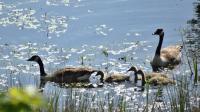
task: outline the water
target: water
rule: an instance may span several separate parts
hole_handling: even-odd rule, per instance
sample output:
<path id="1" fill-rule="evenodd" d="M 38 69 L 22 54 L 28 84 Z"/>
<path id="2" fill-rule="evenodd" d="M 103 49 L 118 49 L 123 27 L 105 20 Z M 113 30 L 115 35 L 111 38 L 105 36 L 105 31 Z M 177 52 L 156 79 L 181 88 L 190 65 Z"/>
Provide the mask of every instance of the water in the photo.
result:
<path id="1" fill-rule="evenodd" d="M 49 1 L 37 2 L 32 1 L 26 2 L 21 1 L 11 2 L 5 1 L 1 4 L 10 5 L 11 8 L 2 8 L 1 13 L 2 11 L 1 18 L 5 18 L 6 17 L 11 18 L 12 15 L 9 16 L 8 13 L 15 9 L 22 9 L 28 11 L 22 11 L 23 14 L 25 14 L 31 10 L 35 13 L 31 15 L 35 20 L 39 21 L 35 23 L 41 25 L 35 29 L 33 28 L 25 28 L 19 31 L 20 27 L 16 27 L 16 24 L 9 25 L 9 22 L 6 27 L 1 27 L 1 37 L 3 42 L 19 43 L 30 42 L 44 43 L 46 42 L 58 45 L 60 47 L 70 48 L 73 47 L 79 47 L 84 44 L 95 45 L 104 45 L 108 46 L 110 42 L 114 42 L 114 45 L 126 41 L 143 40 L 153 42 L 157 41 L 152 39 L 152 33 L 156 28 L 160 27 L 165 29 L 166 33 L 165 44 L 172 43 L 176 43 L 180 38 L 179 32 L 177 32 L 178 29 L 185 25 L 187 20 L 191 19 L 192 15 L 192 5 L 193 1 L 180 0 L 170 1 L 164 1 L 154 0 L 149 3 L 145 1 L 118 0 L 102 1 L 95 0 L 95 1 L 86 0 L 82 1 L 74 0 L 70 1 L 66 6 L 60 1 L 53 2 Z M 65 33 L 59 33 L 55 31 L 48 35 L 52 38 L 50 40 L 46 36 L 47 31 L 40 31 L 48 29 L 44 29 L 51 23 L 46 23 L 42 19 L 42 15 L 44 16 L 46 12 L 47 19 L 55 17 L 57 21 L 61 16 L 65 22 L 66 27 L 60 27 L 63 25 L 57 25 L 57 31 L 62 31 Z M 55 38 L 58 36 L 59 34 L 59 38 Z"/>
<path id="2" fill-rule="evenodd" d="M 26 62 L 27 59 L 34 54 L 39 54 L 44 62 L 47 73 L 51 73 L 60 68 L 67 66 L 80 66 L 81 62 L 81 58 L 84 58 L 84 66 L 91 66 L 97 69 L 105 70 L 105 66 L 109 66 L 108 70 L 123 72 L 127 70 L 131 65 L 135 65 L 147 71 L 151 71 L 149 61 L 153 56 L 159 39 L 151 35 L 157 28 L 163 28 L 165 32 L 165 37 L 163 46 L 167 46 L 173 44 L 181 43 L 181 38 L 179 30 L 187 26 L 186 22 L 193 17 L 193 2 L 196 0 L 173 0 L 167 1 L 153 0 L 149 1 L 145 0 L 67 0 L 45 0 L 41 1 L 37 0 L 32 0 L 28 1 L 24 0 L 12 1 L 2 0 L 0 3 L 0 60 L 0 89 L 5 90 L 10 87 L 15 86 L 20 86 L 33 85 L 38 87 L 39 83 L 39 76 L 38 65 L 34 63 Z M 106 85 L 103 89 L 98 89 L 102 95 L 106 90 L 115 91 L 112 95 L 126 94 L 135 98 L 134 88 L 132 85 L 128 87 L 123 84 L 120 86 L 110 86 Z M 44 93 L 48 95 L 52 91 L 56 91 L 60 88 L 50 83 L 45 86 Z M 108 58 L 101 52 L 105 50 L 108 52 Z M 126 61 L 120 60 L 118 59 L 126 57 Z M 147 96 L 142 96 L 143 101 Z M 68 89 L 64 89 L 61 91 L 68 91 Z M 95 94 L 96 90 L 94 89 L 93 93 Z M 60 92 L 64 95 L 65 95 L 65 92 Z M 131 103 L 133 101 L 128 99 Z M 179 69 L 185 69 L 184 67 Z M 130 92 L 133 94 L 128 94 Z"/>

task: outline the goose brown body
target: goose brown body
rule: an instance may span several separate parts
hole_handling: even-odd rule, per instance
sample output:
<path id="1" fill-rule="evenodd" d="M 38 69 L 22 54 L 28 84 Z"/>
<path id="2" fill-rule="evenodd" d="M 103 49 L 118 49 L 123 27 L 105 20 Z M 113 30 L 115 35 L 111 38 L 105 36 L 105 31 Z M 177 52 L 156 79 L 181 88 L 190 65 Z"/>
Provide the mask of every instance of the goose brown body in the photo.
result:
<path id="1" fill-rule="evenodd" d="M 109 83 L 116 82 L 120 82 L 129 81 L 129 76 L 121 73 L 113 73 L 115 74 L 111 74 L 110 76 L 105 77 L 104 81 Z"/>
<path id="2" fill-rule="evenodd" d="M 161 49 L 163 40 L 164 38 L 164 34 L 163 29 L 157 29 L 154 33 L 153 35 L 159 35 L 159 42 L 156 50 L 155 55 L 153 59 L 150 63 L 152 67 L 153 71 L 159 71 L 160 67 L 161 69 L 164 68 L 168 68 L 172 69 L 181 62 L 181 54 L 182 46 L 180 45 L 169 46 L 165 48 Z"/>
<path id="3" fill-rule="evenodd" d="M 141 78 L 138 76 L 139 77 L 137 78 L 142 80 L 142 85 L 143 87 L 146 82 L 147 82 L 152 85 L 156 85 L 154 86 L 158 85 L 162 85 L 175 84 L 175 81 L 169 78 L 168 77 L 167 75 L 163 73 L 159 73 L 155 72 L 147 73 L 145 74 L 142 70 L 138 70 L 137 72 L 137 76 L 139 73 L 141 76 Z"/>
<path id="4" fill-rule="evenodd" d="M 106 75 L 105 79 L 104 80 L 104 81 L 109 83 L 114 82 L 119 82 L 117 83 L 121 82 L 128 81 L 133 81 L 131 80 L 130 79 L 130 75 L 128 75 L 125 73 L 111 73 L 113 74 Z M 131 67 L 131 68 L 126 71 L 129 72 L 134 72 L 134 76 L 137 77 L 137 75 L 135 73 L 137 72 L 137 68 L 134 66 Z M 137 79 L 136 77 L 134 81 L 133 79 L 134 83 L 138 82 L 137 81 L 136 79 Z"/>
<path id="5" fill-rule="evenodd" d="M 89 82 L 89 78 L 92 73 L 96 72 L 97 71 L 92 69 L 86 68 L 81 68 L 77 67 L 79 68 L 66 68 L 60 69 L 52 74 L 52 75 L 44 77 L 46 81 L 49 81 L 59 83 L 69 83 L 84 82 Z"/>

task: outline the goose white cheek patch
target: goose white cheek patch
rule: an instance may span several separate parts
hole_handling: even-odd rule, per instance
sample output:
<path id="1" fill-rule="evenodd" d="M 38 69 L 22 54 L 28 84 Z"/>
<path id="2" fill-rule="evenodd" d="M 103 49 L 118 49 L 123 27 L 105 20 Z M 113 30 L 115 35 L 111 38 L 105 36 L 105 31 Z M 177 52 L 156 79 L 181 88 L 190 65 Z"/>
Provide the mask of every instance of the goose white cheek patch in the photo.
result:
<path id="1" fill-rule="evenodd" d="M 97 72 L 94 72 L 94 74 L 93 72 L 89 78 L 90 83 L 94 84 L 95 82 L 96 84 L 96 78 Z"/>
<path id="2" fill-rule="evenodd" d="M 137 86 L 141 86 L 142 85 L 142 81 L 140 80 L 139 81 L 138 79 Z"/>
<path id="3" fill-rule="evenodd" d="M 136 86 L 140 87 L 142 84 L 142 79 L 140 79 L 139 81 L 138 79 Z M 136 74 L 139 76 L 141 76 L 141 74 Z"/>
<path id="4" fill-rule="evenodd" d="M 95 76 L 97 75 L 97 72 L 94 72 L 94 74 L 93 72 L 89 78 L 90 83 L 95 87 L 96 87 L 100 84 L 101 84 L 100 78 L 102 77 L 98 75 L 99 76 Z"/>
<path id="5" fill-rule="evenodd" d="M 132 82 L 136 81 L 135 80 L 135 72 L 133 71 L 129 71 L 128 74 L 130 77 L 129 81 L 130 80 Z"/>

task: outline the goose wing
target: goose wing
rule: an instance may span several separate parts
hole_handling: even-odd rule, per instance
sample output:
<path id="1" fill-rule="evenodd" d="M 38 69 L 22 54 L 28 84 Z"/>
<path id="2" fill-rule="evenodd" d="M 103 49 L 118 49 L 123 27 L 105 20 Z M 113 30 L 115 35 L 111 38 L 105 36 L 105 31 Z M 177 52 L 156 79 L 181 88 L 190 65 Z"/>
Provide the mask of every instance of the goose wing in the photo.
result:
<path id="1" fill-rule="evenodd" d="M 174 46 L 169 46 L 165 48 L 164 47 L 161 51 L 161 57 L 163 57 L 168 60 L 171 61 L 175 61 L 179 60 L 180 56 L 180 54 L 182 47 L 178 45 Z"/>
<path id="2" fill-rule="evenodd" d="M 121 73 L 114 73 L 116 74 L 111 74 L 111 75 L 106 77 L 105 81 L 108 82 L 121 82 L 127 80 L 129 80 L 129 76 L 127 75 L 125 75 Z"/>
<path id="3" fill-rule="evenodd" d="M 146 80 L 148 80 L 150 84 L 157 85 L 161 85 L 174 84 L 174 81 L 172 79 L 168 78 L 167 74 L 161 73 L 153 72 L 151 73 L 150 73 L 146 75 L 145 76 Z"/>
<path id="4" fill-rule="evenodd" d="M 65 68 L 58 70 L 55 72 L 53 72 L 55 73 L 51 76 L 55 78 L 53 79 L 57 81 L 55 82 L 59 82 L 59 81 L 71 83 L 72 82 L 82 82 L 89 81 L 89 78 L 90 76 L 95 70 L 88 68 Z"/>
<path id="5" fill-rule="evenodd" d="M 155 85 L 164 85 L 171 84 L 175 84 L 175 81 L 171 79 L 164 77 L 151 77 L 153 78 L 149 79 L 149 83 Z"/>
<path id="6" fill-rule="evenodd" d="M 94 70 L 89 68 L 65 68 L 58 70 L 56 72 L 55 71 L 53 75 L 55 76 L 64 75 L 70 75 L 77 76 L 75 75 L 80 76 L 90 74 L 93 72 L 94 72 Z"/>

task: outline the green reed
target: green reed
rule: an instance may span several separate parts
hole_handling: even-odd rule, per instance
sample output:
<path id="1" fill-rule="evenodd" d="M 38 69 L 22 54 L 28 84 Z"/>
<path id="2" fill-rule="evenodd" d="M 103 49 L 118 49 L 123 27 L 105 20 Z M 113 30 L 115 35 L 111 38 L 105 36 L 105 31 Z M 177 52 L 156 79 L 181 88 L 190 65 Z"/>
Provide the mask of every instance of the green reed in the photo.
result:
<path id="1" fill-rule="evenodd" d="M 190 92 L 189 85 L 190 87 L 190 82 L 188 82 L 188 77 L 186 76 L 179 76 L 180 80 L 179 78 L 179 81 L 177 81 L 177 85 L 175 86 L 173 86 L 167 89 L 167 92 L 169 97 L 170 103 L 170 107 L 172 112 L 182 112 L 189 111 L 190 109 Z"/>
<path id="2" fill-rule="evenodd" d="M 194 77 L 194 84 L 197 84 L 198 78 L 198 68 L 197 57 L 194 57 L 193 59 L 193 63 Z"/>
<path id="3" fill-rule="evenodd" d="M 51 108 L 48 108 L 48 112 L 57 112 L 58 111 L 59 103 L 59 95 L 60 97 L 59 93 L 56 93 L 55 91 L 54 97 L 50 98 L 49 106 L 47 106 Z"/>

